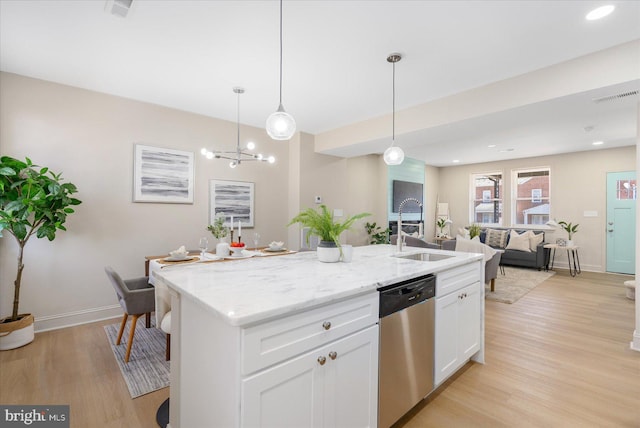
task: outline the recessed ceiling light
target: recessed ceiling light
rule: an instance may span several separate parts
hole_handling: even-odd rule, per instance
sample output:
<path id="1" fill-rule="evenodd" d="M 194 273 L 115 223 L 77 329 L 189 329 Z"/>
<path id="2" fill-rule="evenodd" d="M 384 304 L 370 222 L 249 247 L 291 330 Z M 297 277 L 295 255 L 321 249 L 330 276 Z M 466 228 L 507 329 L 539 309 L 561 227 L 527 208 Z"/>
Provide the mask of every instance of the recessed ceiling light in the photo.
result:
<path id="1" fill-rule="evenodd" d="M 459 163 L 461 161 L 457 159 L 455 159 L 451 162 L 455 163 Z"/>
<path id="2" fill-rule="evenodd" d="M 506 149 L 500 150 L 501 154 L 503 152 L 511 152 L 515 150 L 512 148 L 508 148 Z"/>
<path id="3" fill-rule="evenodd" d="M 591 21 L 600 19 L 612 13 L 616 6 L 612 5 L 606 5 L 597 8 L 591 11 L 586 15 L 586 19 Z"/>
<path id="4" fill-rule="evenodd" d="M 602 141 L 596 141 L 592 142 L 592 145 L 596 146 L 598 145 L 602 145 L 605 143 Z"/>
<path id="5" fill-rule="evenodd" d="M 486 147 L 490 148 L 495 148 L 496 146 L 496 144 L 491 144 Z"/>

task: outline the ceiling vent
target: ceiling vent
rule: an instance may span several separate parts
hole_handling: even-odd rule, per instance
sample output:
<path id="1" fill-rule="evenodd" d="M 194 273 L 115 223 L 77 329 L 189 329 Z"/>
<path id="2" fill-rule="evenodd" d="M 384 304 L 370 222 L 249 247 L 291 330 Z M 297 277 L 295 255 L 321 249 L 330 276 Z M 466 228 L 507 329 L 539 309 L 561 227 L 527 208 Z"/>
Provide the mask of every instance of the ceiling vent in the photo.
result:
<path id="1" fill-rule="evenodd" d="M 613 95 L 605 96 L 606 97 L 592 98 L 592 102 L 598 103 L 614 101 L 622 99 L 627 97 L 639 95 L 639 91 L 637 90 L 632 90 L 634 91 L 630 91 Z"/>
<path id="2" fill-rule="evenodd" d="M 106 0 L 105 11 L 113 15 L 118 17 L 125 18 L 127 15 L 132 4 L 133 0 Z"/>

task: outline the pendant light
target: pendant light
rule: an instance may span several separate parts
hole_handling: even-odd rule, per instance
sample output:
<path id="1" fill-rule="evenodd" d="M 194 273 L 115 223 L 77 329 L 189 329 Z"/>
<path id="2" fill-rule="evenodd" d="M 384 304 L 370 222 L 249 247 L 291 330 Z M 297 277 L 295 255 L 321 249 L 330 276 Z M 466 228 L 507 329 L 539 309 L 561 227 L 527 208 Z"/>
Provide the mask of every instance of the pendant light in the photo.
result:
<path id="1" fill-rule="evenodd" d="M 244 88 L 238 87 L 234 87 L 233 92 L 237 94 L 237 136 L 236 149 L 233 151 L 211 151 L 206 148 L 201 148 L 201 154 L 208 159 L 226 159 L 230 160 L 229 167 L 234 169 L 244 161 L 254 161 L 267 162 L 273 164 L 275 161 L 275 157 L 271 156 L 265 157 L 261 154 L 249 153 L 256 148 L 255 143 L 251 142 L 247 143 L 246 147 L 242 148 L 240 146 L 240 95 L 245 92 Z"/>
<path id="2" fill-rule="evenodd" d="M 387 57 L 387 61 L 391 63 L 393 67 L 392 82 L 392 142 L 390 147 L 385 150 L 383 157 L 384 160 L 387 165 L 398 165 L 402 163 L 404 159 L 404 153 L 402 149 L 394 145 L 395 143 L 395 63 L 401 60 L 402 56 L 398 53 L 392 53 Z"/>
<path id="3" fill-rule="evenodd" d="M 276 112 L 272 113 L 267 119 L 266 124 L 266 131 L 271 138 L 275 140 L 289 140 L 295 132 L 296 128 L 296 124 L 294 118 L 284 110 L 282 102 L 282 61 L 283 56 L 282 51 L 282 0 L 280 0 L 280 79 L 279 106 Z"/>

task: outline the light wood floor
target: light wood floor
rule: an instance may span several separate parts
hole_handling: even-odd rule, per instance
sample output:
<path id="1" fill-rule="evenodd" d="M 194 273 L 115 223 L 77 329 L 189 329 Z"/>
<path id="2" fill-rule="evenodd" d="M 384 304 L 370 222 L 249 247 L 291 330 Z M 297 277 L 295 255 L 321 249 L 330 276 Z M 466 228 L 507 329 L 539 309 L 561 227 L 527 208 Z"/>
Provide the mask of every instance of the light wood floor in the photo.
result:
<path id="1" fill-rule="evenodd" d="M 585 272 L 573 279 L 566 272 L 560 271 L 513 305 L 486 301 L 486 365 L 469 364 L 397 424 L 397 428 L 459 427 L 640 427 L 640 353 L 628 349 L 634 327 L 634 304 L 624 297 L 623 281 L 629 277 Z M 108 427 L 144 428 L 155 427 L 155 414 L 158 407 L 169 395 L 168 388 L 131 400 L 101 326 L 118 321 L 113 320 L 39 334 L 33 343 L 20 349 L 0 352 L 0 404 L 71 404 L 71 426 L 75 428 Z"/>

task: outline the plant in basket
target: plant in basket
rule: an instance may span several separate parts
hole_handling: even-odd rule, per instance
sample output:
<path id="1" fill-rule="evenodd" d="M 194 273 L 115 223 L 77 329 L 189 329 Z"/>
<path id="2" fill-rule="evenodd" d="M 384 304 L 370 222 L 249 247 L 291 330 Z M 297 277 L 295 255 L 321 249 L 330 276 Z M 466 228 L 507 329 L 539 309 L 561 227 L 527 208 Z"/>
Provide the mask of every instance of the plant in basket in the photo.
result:
<path id="1" fill-rule="evenodd" d="M 0 160 L 0 237 L 5 232 L 14 237 L 18 245 L 17 273 L 14 283 L 14 296 L 11 316 L 0 320 L 0 349 L 12 349 L 34 341 L 33 314 L 20 314 L 19 307 L 20 292 L 24 267 L 24 248 L 31 237 L 44 238 L 53 241 L 58 230 L 66 230 L 64 224 L 68 215 L 75 212 L 71 206 L 78 205 L 82 202 L 70 196 L 78 191 L 76 186 L 70 182 L 64 183 L 61 174 L 55 174 L 47 168 L 36 166 L 28 157 L 24 162 L 5 155 Z"/>

